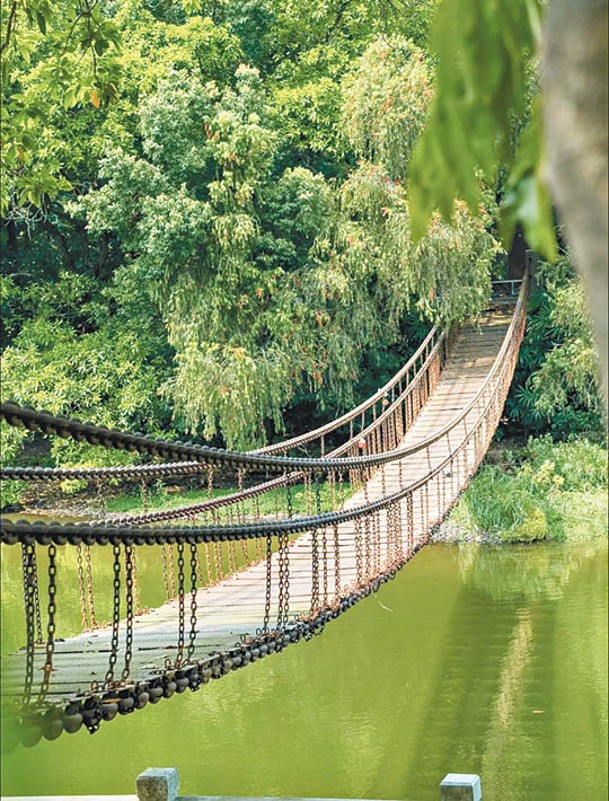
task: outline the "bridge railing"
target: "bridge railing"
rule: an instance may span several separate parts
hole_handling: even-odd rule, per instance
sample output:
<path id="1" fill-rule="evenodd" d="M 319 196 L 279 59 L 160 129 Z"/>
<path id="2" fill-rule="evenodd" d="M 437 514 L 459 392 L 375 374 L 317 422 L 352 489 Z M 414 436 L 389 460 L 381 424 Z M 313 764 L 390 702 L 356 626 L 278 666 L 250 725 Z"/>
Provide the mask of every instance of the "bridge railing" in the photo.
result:
<path id="1" fill-rule="evenodd" d="M 338 458 L 346 455 L 377 454 L 390 448 L 394 449 L 418 415 L 436 385 L 455 337 L 455 327 L 450 333 L 442 332 L 434 326 L 415 353 L 391 380 L 354 410 L 315 430 L 251 453 L 259 454 L 287 453 L 310 442 L 317 446 L 323 458 Z M 214 465 L 187 461 L 171 463 L 107 468 L 68 468 L 6 467 L 0 471 L 0 478 L 37 481 L 75 479 L 137 479 L 144 485 L 150 479 L 188 477 L 207 473 L 208 500 L 169 509 L 111 516 L 115 524 L 141 524 L 188 518 L 194 519 L 211 512 L 216 520 L 219 511 L 278 490 L 286 485 L 302 482 L 303 474 L 297 471 L 260 483 L 259 478 L 254 487 L 243 488 L 248 476 L 245 467 L 237 472 L 236 490 L 212 499 L 212 490 L 214 486 Z M 347 440 L 325 455 L 326 437 L 347 425 L 348 429 Z"/>

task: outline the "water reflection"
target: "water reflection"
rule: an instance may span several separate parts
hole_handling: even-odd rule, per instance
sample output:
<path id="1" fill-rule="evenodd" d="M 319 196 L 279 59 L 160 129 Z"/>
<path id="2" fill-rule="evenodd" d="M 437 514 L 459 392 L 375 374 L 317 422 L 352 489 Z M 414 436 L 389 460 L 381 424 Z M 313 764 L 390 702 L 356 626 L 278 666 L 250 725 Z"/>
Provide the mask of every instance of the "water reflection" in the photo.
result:
<path id="1" fill-rule="evenodd" d="M 189 693 L 109 724 L 93 737 L 84 732 L 14 754 L 4 762 L 3 791 L 11 794 L 98 793 L 132 793 L 134 775 L 150 765 L 177 765 L 181 772 L 183 793 L 436 800 L 440 778 L 450 770 L 482 773 L 485 801 L 581 801 L 606 798 L 607 676 L 607 545 L 600 542 L 575 546 L 551 545 L 509 549 L 434 546 L 421 552 L 393 583 L 329 626 L 325 634 L 229 676 L 195 694 Z M 9 593 L 8 608 L 19 607 L 19 590 Z M 65 571 L 77 569 L 66 556 Z M 150 571 L 158 569 L 151 552 Z"/>

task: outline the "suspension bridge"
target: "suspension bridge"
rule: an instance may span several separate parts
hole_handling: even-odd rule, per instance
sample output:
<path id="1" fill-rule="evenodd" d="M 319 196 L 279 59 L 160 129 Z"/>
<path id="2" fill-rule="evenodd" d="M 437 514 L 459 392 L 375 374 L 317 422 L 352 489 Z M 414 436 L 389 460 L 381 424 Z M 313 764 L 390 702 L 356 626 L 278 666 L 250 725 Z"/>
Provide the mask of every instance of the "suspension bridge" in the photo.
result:
<path id="1" fill-rule="evenodd" d="M 498 424 L 513 374 L 524 329 L 529 278 L 527 273 L 521 282 L 497 282 L 487 309 L 479 318 L 444 331 L 434 327 L 401 370 L 365 402 L 323 427 L 252 452 L 235 452 L 109 429 L 11 403 L 1 404 L 3 420 L 39 433 L 140 454 L 143 464 L 126 467 L 67 469 L 22 467 L 3 468 L 1 479 L 46 482 L 77 478 L 101 482 L 111 479 L 137 481 L 200 476 L 208 490 L 208 500 L 171 509 L 99 517 L 75 522 L 47 521 L 31 522 L 1 518 L 1 542 L 21 550 L 26 641 L 22 649 L 2 659 L 2 713 L 11 720 L 9 748 L 19 743 L 28 746 L 85 728 L 94 733 L 103 723 L 203 685 L 321 631 L 330 622 L 390 579 L 424 544 L 453 507 L 482 460 Z M 58 628 L 57 589 L 62 580 L 62 549 L 76 550 L 82 633 L 66 637 Z M 162 570 L 165 603 L 151 610 L 141 609 L 138 582 L 143 563 L 141 551 L 156 547 Z M 99 621 L 92 567 L 101 547 L 112 552 L 112 613 L 110 622 Z"/>

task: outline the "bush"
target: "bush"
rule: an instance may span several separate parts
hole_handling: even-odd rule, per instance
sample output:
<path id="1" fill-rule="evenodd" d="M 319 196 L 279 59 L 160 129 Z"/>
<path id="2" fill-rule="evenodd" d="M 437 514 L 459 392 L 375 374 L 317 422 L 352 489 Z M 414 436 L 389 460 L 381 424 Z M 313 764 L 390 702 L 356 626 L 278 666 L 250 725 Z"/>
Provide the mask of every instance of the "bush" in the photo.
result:
<path id="1" fill-rule="evenodd" d="M 558 443 L 547 436 L 535 440 L 531 439 L 521 451 L 505 451 L 505 467 L 485 464 L 472 482 L 449 520 L 449 527 L 466 534 L 483 534 L 502 541 L 525 542 L 548 539 L 564 539 L 574 528 L 573 521 L 583 521 L 589 529 L 591 523 L 604 528 L 607 515 L 607 504 L 604 498 L 607 488 L 607 449 L 586 439 Z"/>

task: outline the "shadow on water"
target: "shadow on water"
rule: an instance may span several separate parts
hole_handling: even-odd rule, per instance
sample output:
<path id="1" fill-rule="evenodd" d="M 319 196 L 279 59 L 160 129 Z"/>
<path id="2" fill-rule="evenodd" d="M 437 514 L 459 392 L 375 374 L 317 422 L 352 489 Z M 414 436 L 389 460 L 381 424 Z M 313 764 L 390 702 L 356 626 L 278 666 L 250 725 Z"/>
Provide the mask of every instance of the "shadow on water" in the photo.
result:
<path id="1" fill-rule="evenodd" d="M 486 801 L 568 801 L 606 797 L 607 676 L 607 543 L 598 541 L 574 546 L 556 544 L 519 547 L 435 546 L 425 549 L 383 590 L 328 626 L 325 634 L 213 683 L 196 694 L 187 694 L 106 725 L 93 737 L 84 732 L 5 757 L 2 790 L 5 794 L 107 793 L 132 792 L 135 775 L 150 765 L 174 765 L 180 769 L 184 793 L 437 800 L 439 780 L 449 771 L 480 772 Z M 3 578 L 9 578 L 9 597 L 2 599 L 5 629 L 21 627 L 20 588 L 10 557 L 2 563 Z M 150 605 L 156 598 L 159 564 L 152 547 L 143 555 L 142 586 Z M 77 567 L 66 552 L 65 623 L 79 625 L 78 604 L 68 578 Z M 110 589 L 110 552 L 97 561 L 100 596 Z"/>

